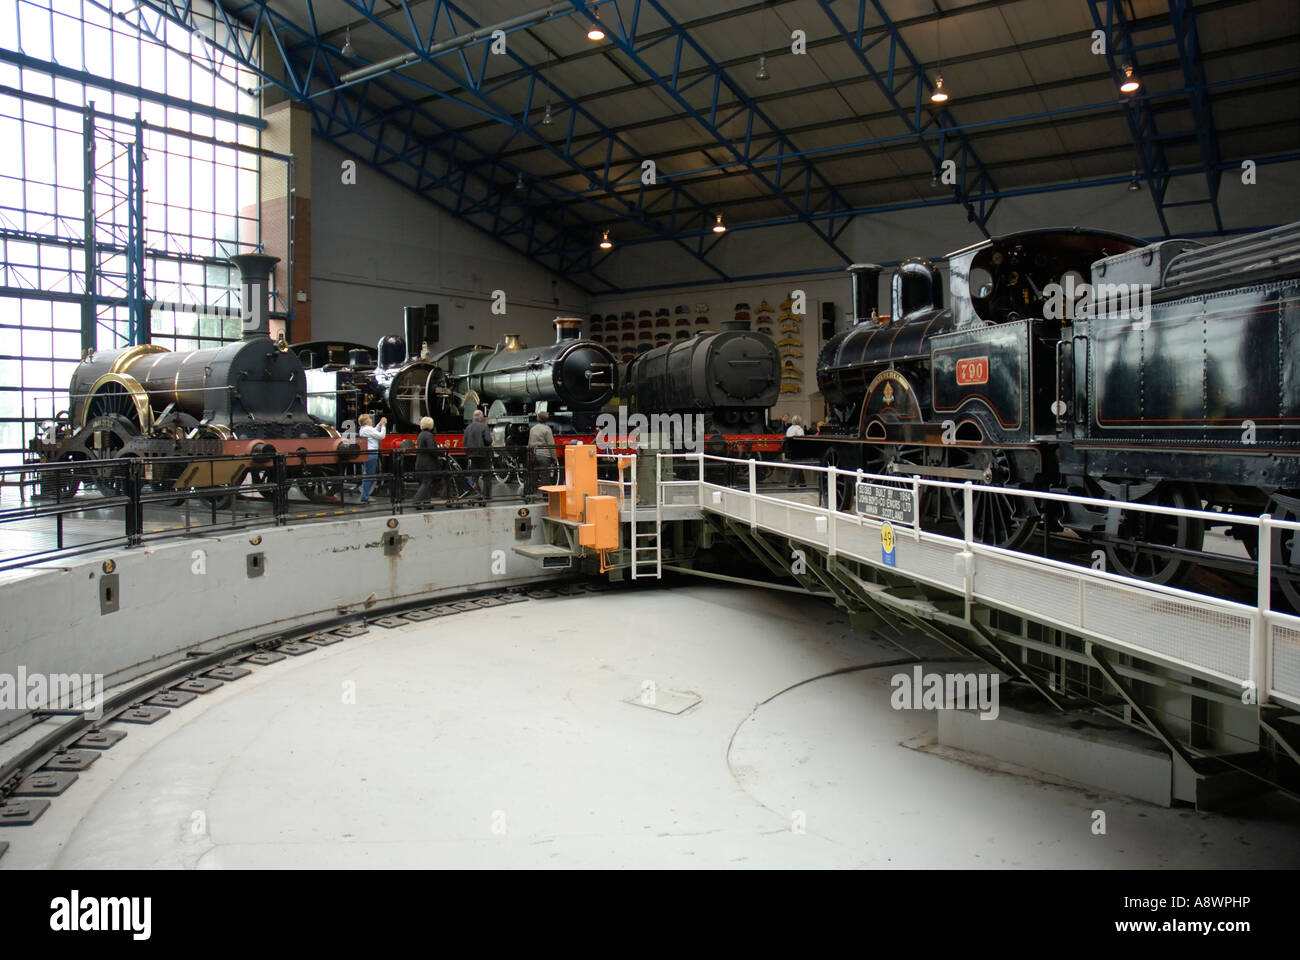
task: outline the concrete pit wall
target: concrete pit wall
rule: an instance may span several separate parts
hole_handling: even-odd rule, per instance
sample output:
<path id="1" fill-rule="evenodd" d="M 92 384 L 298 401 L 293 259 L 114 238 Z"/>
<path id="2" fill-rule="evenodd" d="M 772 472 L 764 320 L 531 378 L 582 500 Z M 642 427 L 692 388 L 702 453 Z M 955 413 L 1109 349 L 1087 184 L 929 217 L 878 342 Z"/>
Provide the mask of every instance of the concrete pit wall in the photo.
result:
<path id="1" fill-rule="evenodd" d="M 552 579 L 566 571 L 547 570 L 512 551 L 515 545 L 542 542 L 540 508 L 528 507 L 527 531 L 517 540 L 517 505 L 481 509 L 440 511 L 261 529 L 168 541 L 25 570 L 0 585 L 0 681 L 15 685 L 17 676 L 102 674 L 105 687 L 125 682 L 183 658 L 187 651 L 223 645 L 281 628 L 290 629 L 343 613 L 361 612 L 389 604 L 520 585 Z M 23 706 L 0 709 L 0 735 L 31 711 Z"/>

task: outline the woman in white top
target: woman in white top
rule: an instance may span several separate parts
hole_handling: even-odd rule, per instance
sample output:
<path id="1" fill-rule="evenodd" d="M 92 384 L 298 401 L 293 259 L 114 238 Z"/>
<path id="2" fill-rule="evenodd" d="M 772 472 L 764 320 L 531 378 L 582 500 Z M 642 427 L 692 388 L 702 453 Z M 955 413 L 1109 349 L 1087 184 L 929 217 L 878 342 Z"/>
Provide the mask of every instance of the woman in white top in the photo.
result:
<path id="1" fill-rule="evenodd" d="M 386 417 L 381 418 L 377 427 L 373 425 L 373 418 L 368 414 L 362 414 L 359 418 L 359 435 L 366 440 L 367 457 L 362 468 L 366 478 L 362 483 L 360 503 L 369 503 L 371 493 L 376 482 L 374 478 L 378 467 L 381 440 L 386 436 Z"/>

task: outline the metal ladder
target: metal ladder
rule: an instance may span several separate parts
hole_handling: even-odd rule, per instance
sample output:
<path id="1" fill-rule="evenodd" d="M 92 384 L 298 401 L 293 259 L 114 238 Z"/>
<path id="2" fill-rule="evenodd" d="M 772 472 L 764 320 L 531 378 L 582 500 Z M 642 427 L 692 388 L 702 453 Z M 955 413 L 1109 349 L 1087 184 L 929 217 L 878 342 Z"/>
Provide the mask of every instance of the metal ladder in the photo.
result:
<path id="1" fill-rule="evenodd" d="M 659 485 L 656 481 L 655 501 L 655 514 L 653 520 L 639 520 L 637 513 L 638 504 L 637 483 L 637 457 L 633 455 L 630 480 L 627 485 L 630 511 L 630 579 L 662 579 L 662 551 L 661 547 L 662 515 L 659 493 Z M 656 480 L 659 473 L 659 461 L 656 457 Z M 650 530 L 643 530 L 642 526 L 649 526 Z"/>

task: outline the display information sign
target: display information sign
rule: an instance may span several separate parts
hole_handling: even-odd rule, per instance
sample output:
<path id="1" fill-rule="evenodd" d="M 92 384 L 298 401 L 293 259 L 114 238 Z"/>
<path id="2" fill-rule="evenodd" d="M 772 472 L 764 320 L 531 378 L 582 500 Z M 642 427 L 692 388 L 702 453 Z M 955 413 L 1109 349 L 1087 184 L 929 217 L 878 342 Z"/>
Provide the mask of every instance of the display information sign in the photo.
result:
<path id="1" fill-rule="evenodd" d="M 860 515 L 875 519 L 911 526 L 915 524 L 915 503 L 912 489 L 879 484 L 861 482 L 856 485 L 856 511 Z"/>

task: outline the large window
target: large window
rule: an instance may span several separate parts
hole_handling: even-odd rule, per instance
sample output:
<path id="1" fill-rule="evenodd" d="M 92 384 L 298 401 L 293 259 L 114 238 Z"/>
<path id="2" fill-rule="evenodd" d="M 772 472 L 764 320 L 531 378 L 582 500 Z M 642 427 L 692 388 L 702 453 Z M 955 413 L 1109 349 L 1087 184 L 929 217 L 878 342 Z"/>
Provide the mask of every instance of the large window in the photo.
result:
<path id="1" fill-rule="evenodd" d="M 147 338 L 171 350 L 218 345 L 240 337 L 236 279 L 225 261 L 233 253 L 257 249 L 261 238 L 259 210 L 260 138 L 257 127 L 237 120 L 257 114 L 257 77 L 205 38 L 218 35 L 207 0 L 193 0 L 195 32 L 129 0 L 9 0 L 0 10 L 0 463 L 16 463 L 40 424 L 68 406 L 67 383 L 92 329 L 95 347 L 107 350 Z M 149 331 L 132 331 L 132 299 L 151 305 Z"/>

